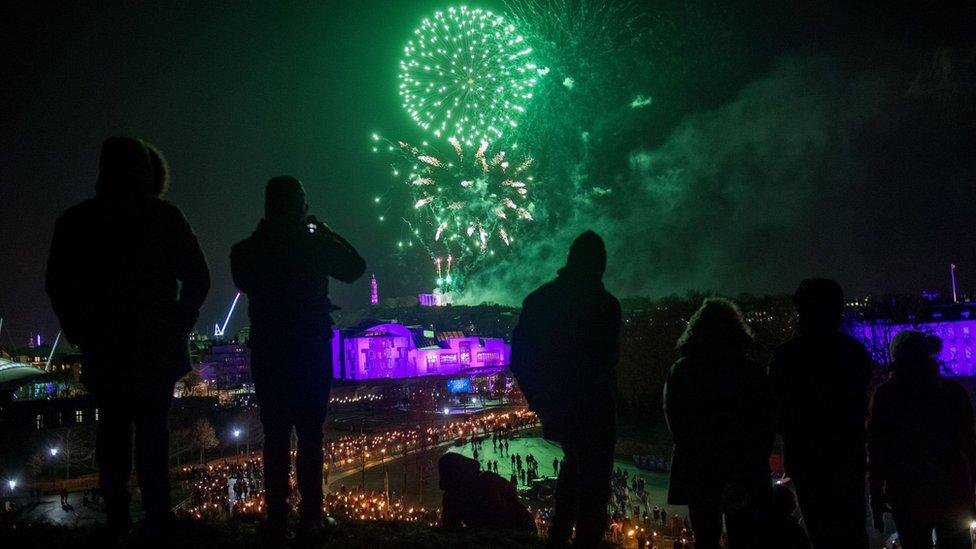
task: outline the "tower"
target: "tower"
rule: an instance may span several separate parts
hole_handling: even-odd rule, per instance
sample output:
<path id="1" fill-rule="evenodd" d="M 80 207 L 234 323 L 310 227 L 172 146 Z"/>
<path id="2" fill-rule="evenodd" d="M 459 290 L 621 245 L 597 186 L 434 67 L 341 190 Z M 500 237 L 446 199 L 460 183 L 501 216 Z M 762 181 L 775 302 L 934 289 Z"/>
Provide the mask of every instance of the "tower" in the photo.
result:
<path id="1" fill-rule="evenodd" d="M 374 273 L 372 274 L 370 280 L 370 305 L 378 305 L 378 287 L 377 280 Z"/>

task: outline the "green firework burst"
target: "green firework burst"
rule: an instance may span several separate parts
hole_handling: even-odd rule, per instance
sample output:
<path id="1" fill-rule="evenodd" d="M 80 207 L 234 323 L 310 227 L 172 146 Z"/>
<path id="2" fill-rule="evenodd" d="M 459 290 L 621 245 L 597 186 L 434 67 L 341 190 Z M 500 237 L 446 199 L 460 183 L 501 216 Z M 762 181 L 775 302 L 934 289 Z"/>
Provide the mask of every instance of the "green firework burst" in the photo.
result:
<path id="1" fill-rule="evenodd" d="M 532 49 L 514 27 L 500 16 L 484 10 L 452 7 L 443 12 L 438 10 L 431 18 L 425 18 L 405 47 L 399 70 L 399 91 L 404 107 L 415 122 L 438 138 L 456 139 L 468 147 L 496 140 L 515 128 L 532 96 L 537 77 L 537 67 L 531 60 Z"/>

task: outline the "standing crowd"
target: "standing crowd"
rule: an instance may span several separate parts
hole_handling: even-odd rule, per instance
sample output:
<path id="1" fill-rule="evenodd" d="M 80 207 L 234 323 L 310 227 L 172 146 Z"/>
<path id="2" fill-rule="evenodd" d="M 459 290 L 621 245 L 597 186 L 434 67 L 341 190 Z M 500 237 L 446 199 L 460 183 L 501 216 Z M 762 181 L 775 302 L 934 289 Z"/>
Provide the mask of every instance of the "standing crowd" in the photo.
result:
<path id="1" fill-rule="evenodd" d="M 931 548 L 933 533 L 941 549 L 970 548 L 969 525 L 973 517 L 976 450 L 971 402 L 961 385 L 939 375 L 939 338 L 913 331 L 899 333 L 891 344 L 892 366 L 869 402 L 873 363 L 862 344 L 840 331 L 844 302 L 841 286 L 828 279 L 809 279 L 796 290 L 799 334 L 777 348 L 768 367 L 751 359 L 753 337 L 734 302 L 707 298 L 676 344 L 680 357 L 670 370 L 664 396 L 666 417 L 674 442 L 668 502 L 688 506 L 693 537 L 696 549 L 718 548 L 724 536 L 730 548 L 777 547 L 866 548 L 866 475 L 875 527 L 883 529 L 883 513 L 891 512 L 904 549 Z M 167 417 L 176 381 L 190 370 L 187 341 L 210 285 L 209 269 L 195 234 L 177 206 L 162 200 L 171 173 L 159 149 L 137 138 L 108 138 L 102 147 L 95 197 L 67 210 L 56 223 L 48 262 L 46 288 L 66 338 L 83 352 L 82 380 L 102 414 L 95 436 L 100 485 L 110 536 L 125 536 L 131 524 L 128 484 L 134 462 L 146 517 L 141 530 L 150 540 L 169 533 L 173 516 L 169 494 Z M 350 284 L 363 275 L 367 264 L 350 243 L 310 213 L 302 182 L 286 175 L 266 183 L 264 216 L 252 234 L 229 250 L 233 281 L 249 301 L 252 371 L 265 436 L 262 479 L 267 517 L 260 534 L 270 540 L 285 540 L 290 496 L 290 438 L 297 437 L 298 536 L 313 539 L 328 533 L 323 511 L 323 425 L 328 407 L 332 373 L 330 277 Z M 561 444 L 565 459 L 551 464 L 557 481 L 547 540 L 548 547 L 597 547 L 607 531 L 609 504 L 625 515 L 644 487 L 614 473 L 616 366 L 621 324 L 621 304 L 602 285 L 608 256 L 601 236 L 587 230 L 571 244 L 566 262 L 555 278 L 527 296 L 512 338 L 511 368 L 547 439 Z M 445 524 L 534 529 L 536 520 L 520 503 L 513 485 L 469 458 L 447 453 L 441 464 Z M 776 434 L 782 435 L 785 464 L 797 494 L 771 483 L 769 459 Z M 511 455 L 524 485 L 539 475 L 540 464 L 532 456 Z M 255 493 L 251 478 L 240 475 L 231 487 L 243 502 Z M 492 438 L 493 451 L 507 453 L 507 440 Z M 135 339 L 121 348 L 116 341 L 121 329 Z M 226 483 L 212 488 L 227 494 Z"/>

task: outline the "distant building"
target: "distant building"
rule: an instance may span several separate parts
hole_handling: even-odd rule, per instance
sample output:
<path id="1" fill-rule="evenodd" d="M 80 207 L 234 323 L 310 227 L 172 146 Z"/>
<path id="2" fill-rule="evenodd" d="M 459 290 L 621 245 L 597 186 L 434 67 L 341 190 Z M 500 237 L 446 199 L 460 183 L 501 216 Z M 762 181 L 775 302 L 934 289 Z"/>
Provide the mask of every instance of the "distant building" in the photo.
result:
<path id="1" fill-rule="evenodd" d="M 420 306 L 427 307 L 445 306 L 451 304 L 452 300 L 452 295 L 449 293 L 436 290 L 432 293 L 418 294 L 418 301 Z"/>
<path id="2" fill-rule="evenodd" d="M 370 305 L 377 305 L 379 302 L 378 289 L 378 285 L 377 280 L 374 273 L 372 274 L 370 280 Z"/>
<path id="3" fill-rule="evenodd" d="M 394 323 L 383 323 L 358 331 L 346 333 L 335 329 L 333 341 L 333 375 L 335 379 L 356 380 L 434 376 L 469 375 L 489 375 L 501 372 L 509 365 L 510 347 L 501 338 L 483 338 L 456 333 L 444 334 L 437 338 L 431 331 Z"/>
<path id="4" fill-rule="evenodd" d="M 250 350 L 245 344 L 225 344 L 211 346 L 208 353 L 201 357 L 200 363 L 196 368 L 201 381 L 209 384 L 215 389 L 232 389 L 241 387 L 252 383 L 250 363 Z"/>
<path id="5" fill-rule="evenodd" d="M 976 377 L 976 304 L 968 303 L 954 305 L 936 306 L 894 318 L 867 318 L 856 321 L 852 329 L 852 334 L 863 342 L 878 363 L 884 365 L 889 363 L 889 346 L 895 335 L 903 330 L 917 330 L 940 337 L 943 342 L 943 348 L 939 357 L 944 375 L 956 377 Z"/>

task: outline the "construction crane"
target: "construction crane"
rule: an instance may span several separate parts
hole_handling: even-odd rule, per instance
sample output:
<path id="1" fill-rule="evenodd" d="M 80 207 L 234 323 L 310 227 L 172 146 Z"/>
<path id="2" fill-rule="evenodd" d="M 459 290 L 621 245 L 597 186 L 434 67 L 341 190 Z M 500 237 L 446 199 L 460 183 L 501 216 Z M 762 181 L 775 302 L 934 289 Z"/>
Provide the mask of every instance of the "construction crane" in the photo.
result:
<path id="1" fill-rule="evenodd" d="M 214 324 L 214 337 L 223 337 L 225 333 L 225 330 L 235 310 L 237 304 L 242 293 L 237 292 L 233 300 L 225 318 L 223 324 Z"/>

